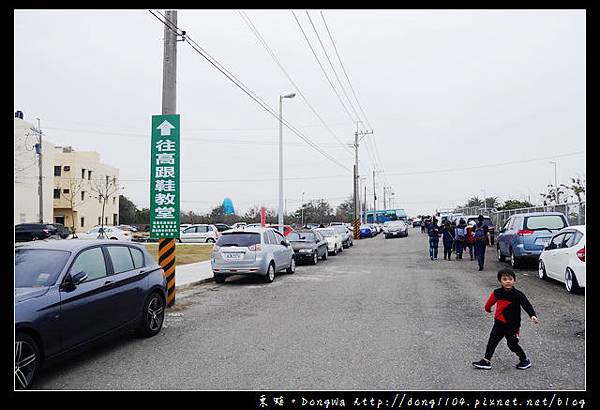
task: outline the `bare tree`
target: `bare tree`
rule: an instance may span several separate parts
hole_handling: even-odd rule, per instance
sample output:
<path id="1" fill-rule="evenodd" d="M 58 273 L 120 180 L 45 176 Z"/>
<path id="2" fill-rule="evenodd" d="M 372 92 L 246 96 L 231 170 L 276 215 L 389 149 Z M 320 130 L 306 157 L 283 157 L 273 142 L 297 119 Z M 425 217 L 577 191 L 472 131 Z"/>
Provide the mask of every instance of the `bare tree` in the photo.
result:
<path id="1" fill-rule="evenodd" d="M 81 205 L 85 202 L 85 195 L 82 199 L 80 194 L 83 187 L 82 185 L 82 181 L 80 180 L 70 178 L 67 185 L 69 190 L 67 194 L 61 189 L 63 195 L 69 204 L 71 216 L 72 223 L 72 227 L 71 227 L 74 238 L 77 238 L 75 225 L 76 225 L 74 214 L 75 214 L 75 209 Z"/>
<path id="2" fill-rule="evenodd" d="M 91 185 L 91 189 L 94 194 L 95 198 L 99 199 L 102 205 L 101 220 L 101 228 L 99 234 L 99 238 L 106 237 L 104 230 L 104 221 L 105 207 L 108 199 L 119 191 L 118 183 L 116 178 L 111 178 L 107 175 L 105 179 L 99 178 L 95 180 Z"/>

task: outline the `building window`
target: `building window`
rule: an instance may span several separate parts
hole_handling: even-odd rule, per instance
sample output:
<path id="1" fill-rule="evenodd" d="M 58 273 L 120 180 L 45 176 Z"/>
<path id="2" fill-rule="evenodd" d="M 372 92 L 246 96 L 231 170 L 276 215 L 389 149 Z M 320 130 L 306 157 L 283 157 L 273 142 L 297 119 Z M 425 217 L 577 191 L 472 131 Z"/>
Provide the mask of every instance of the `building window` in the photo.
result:
<path id="1" fill-rule="evenodd" d="M 68 189 L 63 189 L 63 193 L 65 194 L 69 194 L 70 192 L 70 190 Z"/>
<path id="2" fill-rule="evenodd" d="M 116 197 L 113 197 L 113 205 L 116 205 Z"/>
<path id="3" fill-rule="evenodd" d="M 90 170 L 88 170 L 88 180 L 91 180 L 92 171 Z"/>
<path id="4" fill-rule="evenodd" d="M 85 171 L 87 170 L 83 169 L 82 170 L 82 179 L 85 179 Z"/>
<path id="5" fill-rule="evenodd" d="M 115 177 L 113 177 L 113 184 L 116 185 L 117 183 L 117 178 Z"/>
<path id="6" fill-rule="evenodd" d="M 106 176 L 106 183 L 108 186 L 109 180 L 109 176 Z"/>
<path id="7" fill-rule="evenodd" d="M 99 215 L 98 220 L 98 225 L 101 225 L 101 218 Z"/>
<path id="8" fill-rule="evenodd" d="M 70 166 L 64 166 L 63 168 L 65 172 L 71 171 L 70 170 Z"/>
<path id="9" fill-rule="evenodd" d="M 61 176 L 61 166 L 54 166 L 54 176 Z"/>
<path id="10" fill-rule="evenodd" d="M 53 198 L 56 199 L 60 199 L 60 189 L 54 189 L 54 191 Z"/>
<path id="11" fill-rule="evenodd" d="M 105 217 L 105 225 L 108 225 L 108 217 Z"/>
<path id="12" fill-rule="evenodd" d="M 81 226 L 83 229 L 85 222 L 85 218 L 83 217 L 81 217 Z"/>
<path id="13" fill-rule="evenodd" d="M 85 191 L 82 191 L 81 194 L 81 200 L 84 201 L 85 199 Z"/>

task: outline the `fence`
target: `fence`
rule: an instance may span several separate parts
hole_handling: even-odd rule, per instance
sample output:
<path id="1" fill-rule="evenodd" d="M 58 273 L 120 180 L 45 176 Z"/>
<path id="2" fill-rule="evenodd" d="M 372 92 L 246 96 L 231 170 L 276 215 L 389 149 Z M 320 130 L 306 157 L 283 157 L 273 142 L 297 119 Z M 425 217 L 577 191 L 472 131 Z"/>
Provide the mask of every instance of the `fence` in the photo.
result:
<path id="1" fill-rule="evenodd" d="M 585 225 L 585 201 L 581 202 L 578 202 L 554 205 L 541 206 L 535 207 L 515 209 L 499 211 L 495 211 L 490 214 L 495 227 L 499 228 L 503 226 L 506 221 L 511 215 L 534 212 L 562 212 L 567 218 L 569 225 Z"/>

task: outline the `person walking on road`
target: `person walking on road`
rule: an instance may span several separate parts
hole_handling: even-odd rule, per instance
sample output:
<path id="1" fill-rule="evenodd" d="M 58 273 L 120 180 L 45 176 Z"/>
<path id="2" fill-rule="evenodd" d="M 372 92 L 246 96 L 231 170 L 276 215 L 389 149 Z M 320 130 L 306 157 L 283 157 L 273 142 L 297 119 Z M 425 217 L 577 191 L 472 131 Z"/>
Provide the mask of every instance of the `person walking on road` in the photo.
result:
<path id="1" fill-rule="evenodd" d="M 436 218 L 433 218 L 431 222 L 428 227 L 429 247 L 429 253 L 431 260 L 438 260 L 438 255 L 437 257 L 438 251 L 440 231 Z"/>
<path id="2" fill-rule="evenodd" d="M 487 226 L 483 223 L 484 219 L 483 215 L 478 215 L 478 221 L 474 227 L 474 245 L 475 257 L 477 261 L 479 267 L 478 271 L 482 271 L 484 266 L 485 253 L 487 240 L 488 230 Z"/>
<path id="3" fill-rule="evenodd" d="M 473 249 L 475 240 L 474 236 L 474 232 L 475 222 L 471 220 L 466 228 L 466 230 L 465 247 L 469 249 L 470 260 L 473 261 L 474 259 Z"/>
<path id="4" fill-rule="evenodd" d="M 467 227 L 465 223 L 464 219 L 461 218 L 458 224 L 454 230 L 455 245 L 456 251 L 456 259 L 462 260 L 463 249 L 464 249 L 467 233 L 466 229 Z"/>
<path id="5" fill-rule="evenodd" d="M 486 312 L 490 313 L 493 305 L 496 304 L 494 316 L 495 316 L 494 324 L 488 341 L 484 358 L 477 362 L 472 362 L 473 366 L 478 369 L 483 369 L 487 370 L 491 369 L 491 360 L 495 350 L 502 338 L 506 338 L 509 349 L 519 357 L 519 362 L 516 366 L 517 369 L 524 370 L 532 366 L 523 350 L 519 345 L 519 334 L 521 318 L 521 314 L 520 309 L 523 308 L 530 317 L 533 323 L 538 324 L 539 320 L 531 304 L 525 295 L 514 287 L 516 280 L 515 272 L 511 269 L 505 268 L 498 272 L 497 277 L 501 287 L 492 291 L 484 307 Z"/>
<path id="6" fill-rule="evenodd" d="M 444 251 L 444 259 L 451 260 L 452 247 L 454 242 L 454 231 L 451 226 L 450 221 L 446 221 L 444 226 L 441 231 Z"/>

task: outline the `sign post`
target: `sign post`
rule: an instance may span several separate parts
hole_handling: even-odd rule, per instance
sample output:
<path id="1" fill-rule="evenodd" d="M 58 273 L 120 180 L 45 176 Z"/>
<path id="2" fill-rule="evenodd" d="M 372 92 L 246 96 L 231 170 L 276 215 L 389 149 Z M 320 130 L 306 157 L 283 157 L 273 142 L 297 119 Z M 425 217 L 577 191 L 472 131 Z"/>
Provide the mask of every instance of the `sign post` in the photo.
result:
<path id="1" fill-rule="evenodd" d="M 159 263 L 163 269 L 167 278 L 167 306 L 173 306 L 175 298 L 175 238 L 179 238 L 180 234 L 180 115 L 152 115 L 151 159 L 150 216 L 150 238 L 161 238 L 159 245 Z M 171 240 L 162 240 L 169 237 Z"/>

